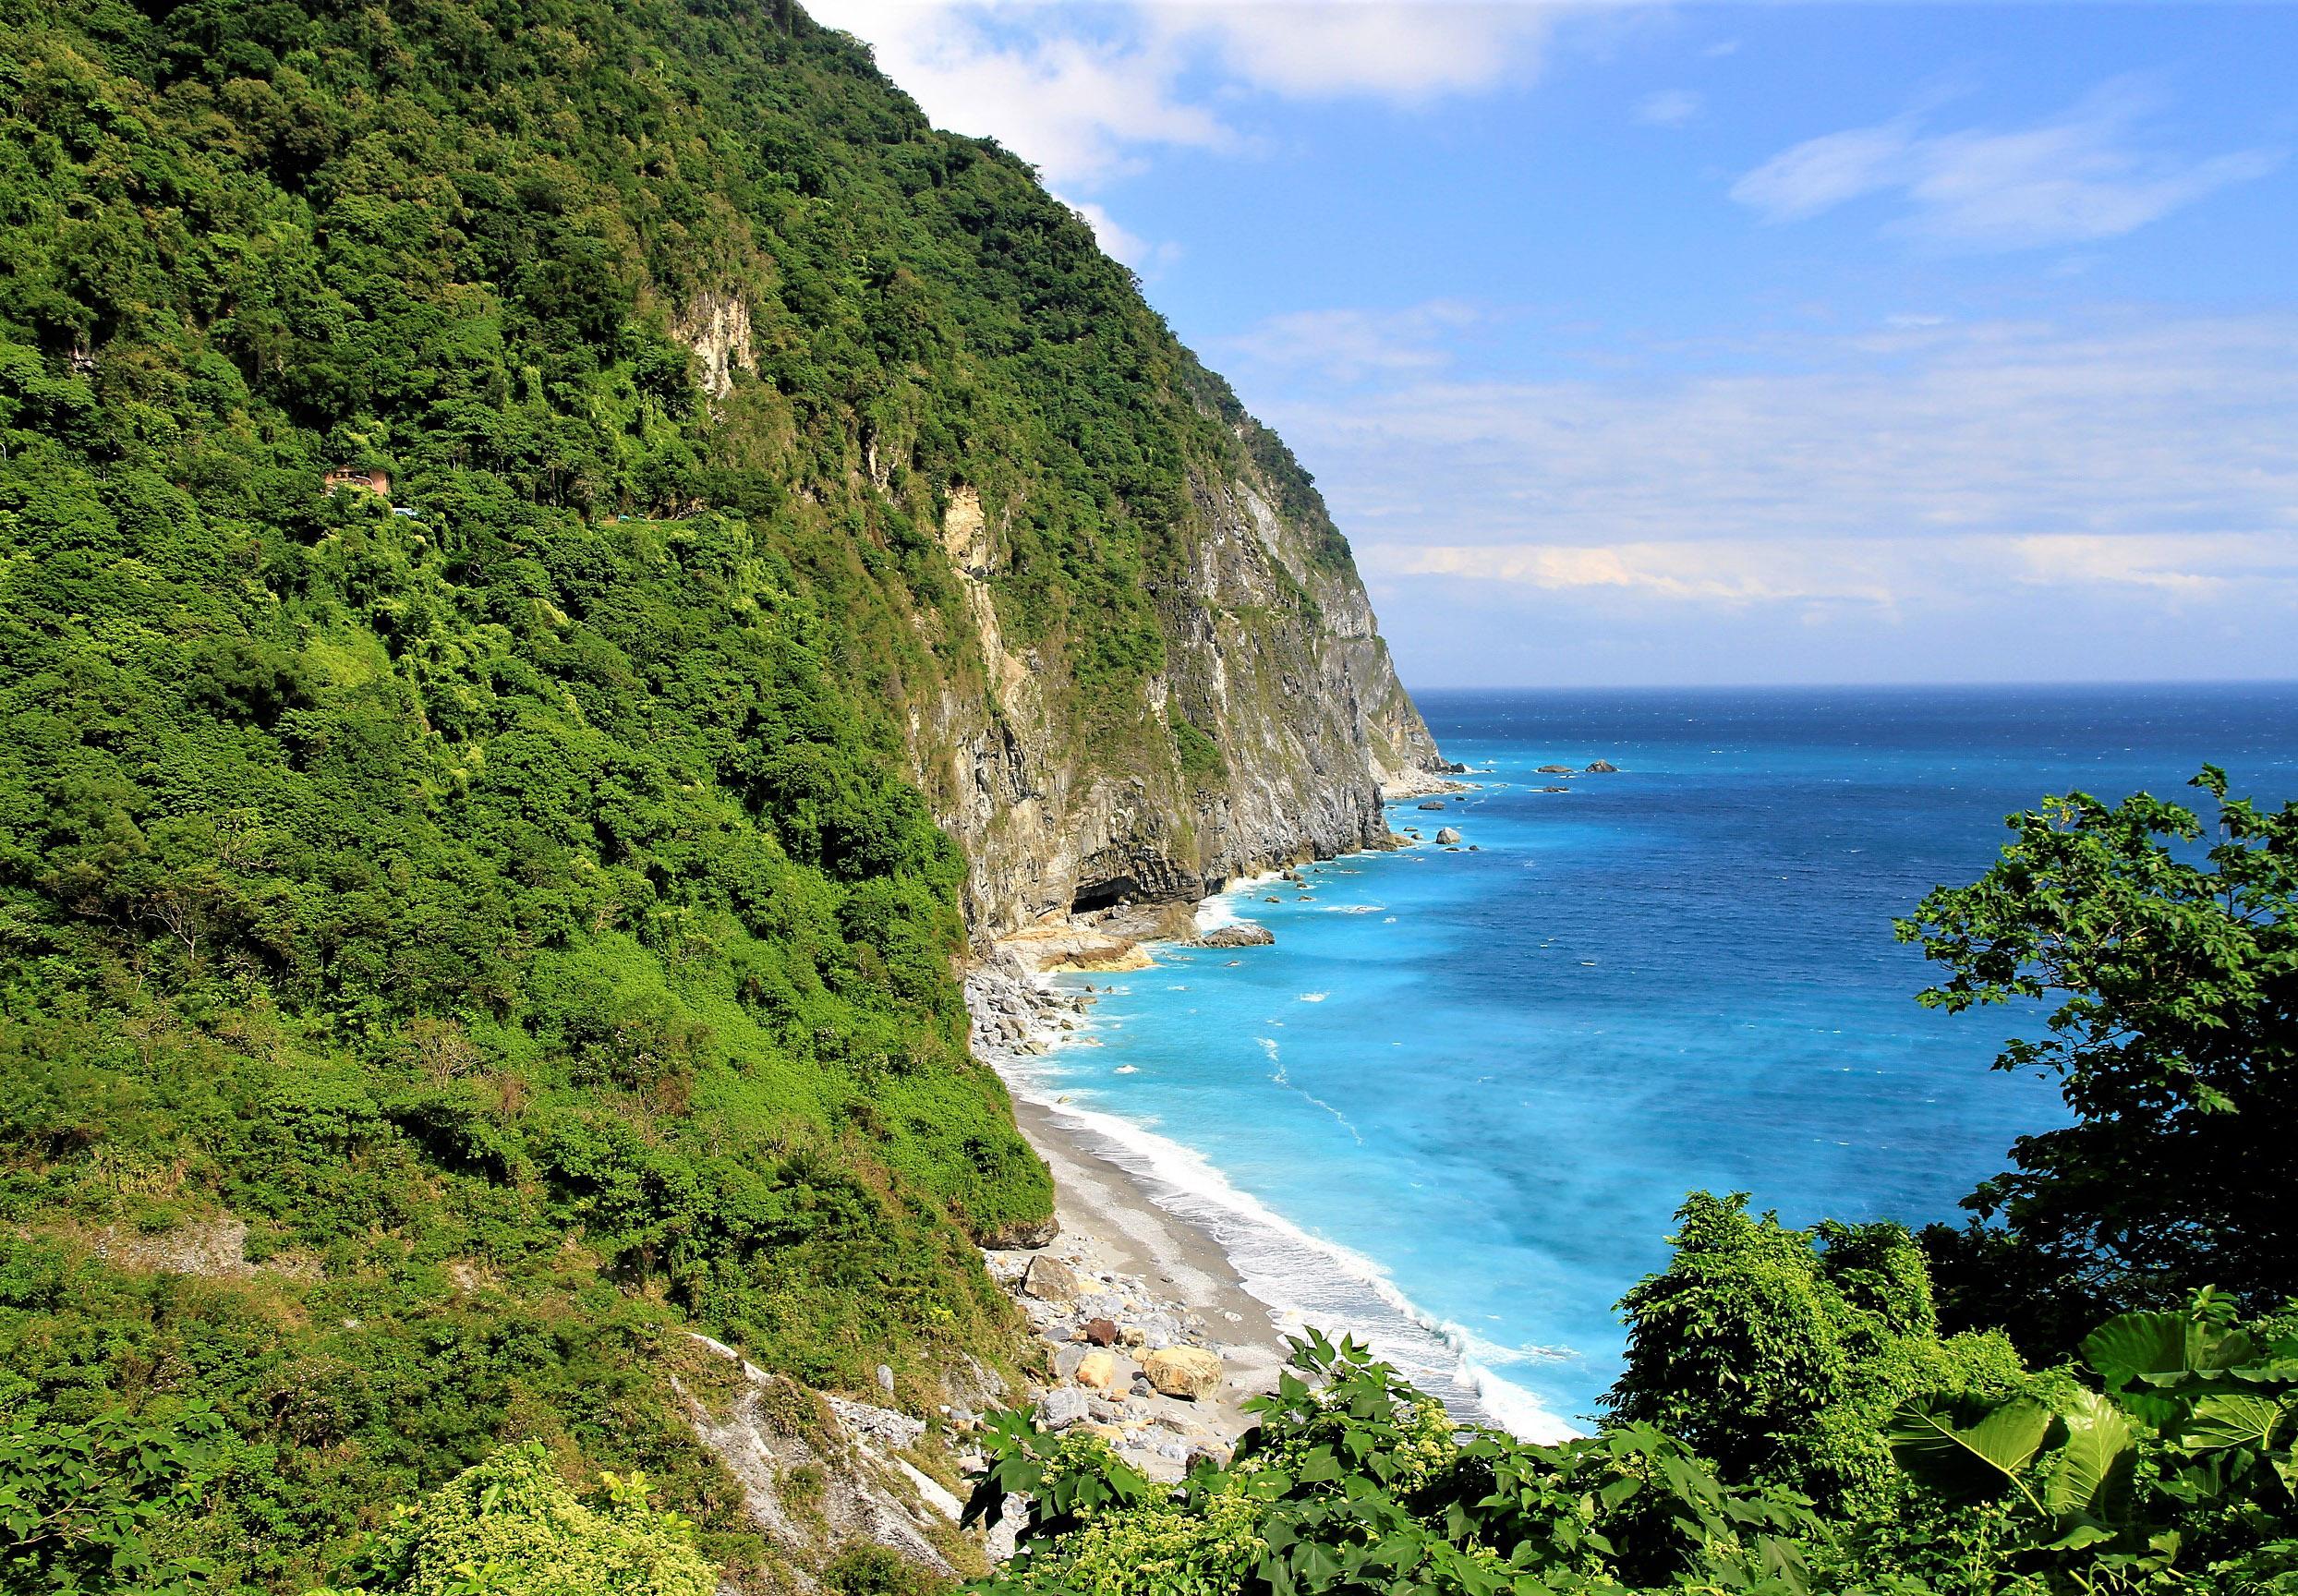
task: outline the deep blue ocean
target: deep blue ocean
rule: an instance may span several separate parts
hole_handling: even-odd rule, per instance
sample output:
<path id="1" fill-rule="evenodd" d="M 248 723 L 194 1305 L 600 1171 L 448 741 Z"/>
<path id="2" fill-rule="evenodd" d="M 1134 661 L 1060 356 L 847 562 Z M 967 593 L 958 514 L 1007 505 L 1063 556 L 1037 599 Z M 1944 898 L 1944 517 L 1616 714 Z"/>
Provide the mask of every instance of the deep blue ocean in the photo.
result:
<path id="1" fill-rule="evenodd" d="M 1476 768 L 1480 788 L 1425 813 L 1410 801 L 1391 808 L 1397 828 L 1457 826 L 1464 847 L 1347 857 L 1227 893 L 1206 911 L 1267 925 L 1273 948 L 1165 950 L 1155 970 L 1065 980 L 1102 993 L 1089 1030 L 1018 1085 L 1061 1106 L 1171 1205 L 1214 1228 L 1257 1292 L 1300 1321 L 1359 1332 L 1449 1398 L 1539 1437 L 1588 1415 L 1615 1373 L 1622 1333 L 1612 1306 L 1632 1282 L 1664 1263 L 1671 1215 L 1687 1190 L 1744 1191 L 1787 1220 L 1952 1217 L 1975 1181 L 2003 1167 L 2010 1141 L 2062 1116 L 2052 1084 L 1990 1070 L 1998 1046 L 2035 1017 L 1997 1009 L 1952 1018 L 1916 1004 L 1929 968 L 1891 928 L 1934 885 L 1975 878 L 2006 840 L 2002 817 L 2054 792 L 2177 794 L 2205 759 L 2228 768 L 2235 792 L 2278 802 L 2298 795 L 2298 685 L 2050 689 L 1430 692 L 1418 698 L 1446 755 Z M 1534 768 L 1603 759 L 1621 769 L 1558 782 Z"/>

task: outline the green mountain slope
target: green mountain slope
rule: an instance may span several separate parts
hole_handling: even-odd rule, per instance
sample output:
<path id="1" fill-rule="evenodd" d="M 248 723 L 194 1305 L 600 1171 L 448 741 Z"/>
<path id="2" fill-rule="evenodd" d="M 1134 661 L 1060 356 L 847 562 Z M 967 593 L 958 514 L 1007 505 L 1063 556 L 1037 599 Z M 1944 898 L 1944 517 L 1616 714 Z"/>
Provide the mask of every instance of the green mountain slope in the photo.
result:
<path id="1" fill-rule="evenodd" d="M 1212 874 L 1374 836 L 1374 789 L 1433 760 L 1309 479 L 1175 342 L 1079 221 L 997 149 L 934 133 L 854 45 L 788 7 L 586 0 L 53 6 L 0 6 L 0 1409 L 13 1427 L 215 1403 L 234 1437 L 233 1465 L 178 1541 L 248 1586 L 295 1590 L 357 1528 L 514 1437 L 547 1442 L 569 1467 L 646 1463 L 738 1574 L 765 1559 L 666 1388 L 679 1325 L 698 1326 L 810 1383 L 859 1389 L 887 1362 L 913 1405 L 954 1360 L 1008 1360 L 1016 1331 L 972 1243 L 1048 1213 L 1051 1190 L 992 1075 L 970 1058 L 952 968 L 969 935 L 1118 890 L 1188 897 Z"/>

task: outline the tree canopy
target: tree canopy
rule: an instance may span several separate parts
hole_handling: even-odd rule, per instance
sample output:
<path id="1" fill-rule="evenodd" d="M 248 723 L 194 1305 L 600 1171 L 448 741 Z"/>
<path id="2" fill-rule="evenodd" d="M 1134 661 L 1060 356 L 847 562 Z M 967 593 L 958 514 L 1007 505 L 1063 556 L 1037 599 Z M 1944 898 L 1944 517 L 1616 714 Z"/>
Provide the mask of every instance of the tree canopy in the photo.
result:
<path id="1" fill-rule="evenodd" d="M 2074 1122 L 2020 1139 L 2012 1149 L 2014 1168 L 1981 1186 L 1970 1205 L 2007 1226 L 2008 1239 L 1979 1234 L 1960 1244 L 1986 1262 L 1963 1273 L 1979 1288 L 1985 1277 L 2114 1307 L 2167 1307 L 2213 1285 L 2254 1312 L 2274 1310 L 2298 1285 L 2298 804 L 2269 810 L 2228 795 L 2225 772 L 2212 766 L 2192 782 L 2214 802 L 2214 815 L 2139 793 L 2112 805 L 2076 792 L 2010 818 L 2014 840 L 1978 882 L 1932 892 L 1899 930 L 1952 972 L 1922 999 L 1950 1011 L 2022 999 L 2051 1002 L 2044 1034 L 2006 1046 L 1996 1067 L 2057 1075 Z"/>

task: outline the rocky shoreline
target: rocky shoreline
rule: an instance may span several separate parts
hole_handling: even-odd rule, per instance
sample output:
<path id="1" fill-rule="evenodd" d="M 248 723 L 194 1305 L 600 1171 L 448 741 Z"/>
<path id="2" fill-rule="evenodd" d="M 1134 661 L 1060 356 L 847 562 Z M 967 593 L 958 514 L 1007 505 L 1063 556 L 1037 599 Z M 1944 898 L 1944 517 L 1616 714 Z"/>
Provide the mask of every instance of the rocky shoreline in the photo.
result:
<path id="1" fill-rule="evenodd" d="M 1086 1029 L 1093 994 L 1056 990 L 1052 974 L 1136 971 L 1153 966 L 1152 944 L 1228 949 L 1270 943 L 1271 933 L 1250 921 L 1203 926 L 1195 903 L 1130 904 L 1047 921 L 998 939 L 963 975 L 974 1054 L 997 1070 L 1012 1090 L 1016 1122 L 1055 1176 L 1057 1212 L 1052 1223 L 993 1239 L 983 1250 L 986 1265 L 1028 1318 L 1046 1352 L 1046 1367 L 1022 1395 L 1048 1429 L 1085 1428 L 1107 1440 L 1119 1457 L 1155 1480 L 1179 1480 L 1195 1456 L 1226 1457 L 1252 1421 L 1243 1404 L 1275 1387 L 1290 1348 L 1273 1308 L 1249 1292 L 1220 1243 L 1202 1227 L 1166 1210 L 1138 1177 L 1099 1151 L 1075 1114 L 1028 1086 L 1043 1057 Z M 1472 791 L 1475 784 L 1449 779 L 1469 769 L 1452 765 L 1411 791 L 1385 792 L 1386 800 Z M 1237 886 L 1302 880 L 1296 869 L 1280 865 Z M 1390 847 L 1423 846 L 1418 834 L 1387 833 Z"/>
<path id="2" fill-rule="evenodd" d="M 1100 1154 L 1050 1104 L 1016 1092 L 1016 1120 L 1054 1172 L 1058 1227 L 1046 1233 L 999 1238 L 983 1251 L 989 1272 L 1010 1290 L 1044 1345 L 1050 1379 L 1033 1380 L 1024 1394 L 1041 1421 L 1055 1431 L 1083 1427 L 1107 1440 L 1119 1457 L 1155 1480 L 1178 1480 L 1197 1455 L 1225 1457 L 1252 1421 L 1242 1404 L 1274 1386 L 1288 1348 L 1269 1307 L 1250 1295 L 1215 1239 L 1159 1207 L 1133 1176 Z M 965 985 L 976 1054 L 1011 1082 L 1025 1079 L 1033 1062 L 1080 1026 L 1090 998 L 1055 991 L 1024 954 L 1004 945 L 968 973 Z M 1091 954 L 1095 937 L 1118 939 L 1111 931 L 1088 925 L 1059 945 L 1065 960 Z"/>

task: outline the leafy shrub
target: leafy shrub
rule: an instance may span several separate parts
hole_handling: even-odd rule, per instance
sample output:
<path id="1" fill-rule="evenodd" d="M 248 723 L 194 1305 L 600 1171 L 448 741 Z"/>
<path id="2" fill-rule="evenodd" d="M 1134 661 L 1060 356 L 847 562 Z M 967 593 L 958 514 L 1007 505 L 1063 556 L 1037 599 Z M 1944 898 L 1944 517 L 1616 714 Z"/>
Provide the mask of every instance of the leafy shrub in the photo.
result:
<path id="1" fill-rule="evenodd" d="M 558 1475 L 540 1445 L 527 1444 L 504 1448 L 422 1499 L 354 1561 L 348 1584 L 315 1596 L 708 1596 L 717 1588 L 717 1572 L 695 1551 L 687 1520 L 648 1506 L 645 1475 L 603 1476 L 604 1502 L 586 1505 Z"/>
<path id="2" fill-rule="evenodd" d="M 0 1440 L 0 1590 L 60 1596 L 103 1596 L 108 1593 L 167 1596 L 204 1588 L 214 1565 L 187 1547 L 182 1531 L 200 1516 L 210 1487 L 230 1462 L 229 1429 L 209 1407 L 195 1402 L 162 1418 L 109 1409 L 86 1422 L 10 1427 Z"/>

